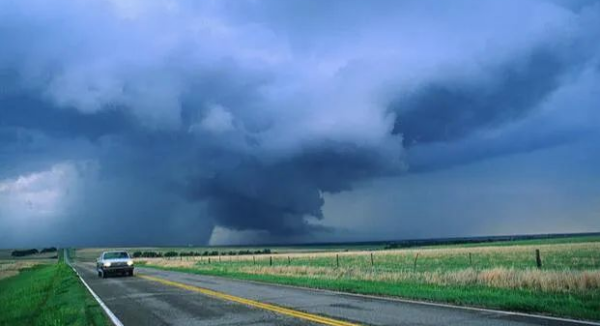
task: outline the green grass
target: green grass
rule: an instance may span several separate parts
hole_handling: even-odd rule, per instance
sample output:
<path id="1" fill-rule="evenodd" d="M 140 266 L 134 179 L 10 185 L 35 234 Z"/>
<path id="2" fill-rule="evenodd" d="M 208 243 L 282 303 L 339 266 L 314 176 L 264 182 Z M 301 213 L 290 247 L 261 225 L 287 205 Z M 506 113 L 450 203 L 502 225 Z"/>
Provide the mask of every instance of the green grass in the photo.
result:
<path id="1" fill-rule="evenodd" d="M 199 261 L 182 259 L 166 260 L 148 260 L 149 267 L 181 271 L 191 273 L 265 282 L 334 290 L 338 291 L 386 296 L 531 313 L 590 320 L 600 320 L 600 291 L 598 274 L 600 269 L 600 244 L 597 237 L 585 242 L 578 240 L 567 242 L 562 239 L 553 239 L 517 242 L 508 248 L 503 241 L 494 247 L 487 243 L 479 246 L 447 246 L 416 248 L 388 251 L 373 251 L 374 266 L 371 265 L 371 252 L 339 252 L 339 269 L 335 253 L 288 255 L 272 255 L 272 268 L 268 255 L 237 257 L 212 257 L 210 265 L 206 256 Z M 511 279 L 511 270 L 522 274 L 533 273 L 524 282 L 507 285 L 493 281 L 502 278 Z M 462 273 L 481 273 L 498 277 L 476 282 Z M 543 265 L 541 270 L 536 270 L 535 249 L 540 249 Z M 583 280 L 583 287 L 573 285 L 573 279 Z M 549 288 L 538 284 L 552 284 Z M 418 255 L 417 263 L 415 268 L 415 259 Z M 588 272 L 590 276 L 582 276 Z"/>
<path id="2" fill-rule="evenodd" d="M 76 326 L 93 325 L 108 325 L 107 319 L 98 305 L 81 283 L 76 275 L 68 265 L 62 261 L 58 263 L 38 265 L 26 270 L 21 271 L 18 275 L 0 280 L 0 325 L 72 325 Z"/>
<path id="3" fill-rule="evenodd" d="M 592 291 L 585 293 L 566 295 L 562 293 L 541 293 L 533 291 L 501 289 L 486 287 L 437 286 L 428 284 L 410 283 L 397 283 L 366 281 L 360 281 L 344 279 L 325 279 L 297 276 L 281 276 L 244 273 L 227 268 L 217 268 L 208 270 L 193 268 L 185 268 L 149 266 L 157 269 L 170 270 L 203 275 L 227 277 L 237 279 L 324 289 L 353 293 L 377 295 L 446 303 L 481 307 L 530 313 L 537 313 L 588 320 L 600 320 L 600 292 Z"/>

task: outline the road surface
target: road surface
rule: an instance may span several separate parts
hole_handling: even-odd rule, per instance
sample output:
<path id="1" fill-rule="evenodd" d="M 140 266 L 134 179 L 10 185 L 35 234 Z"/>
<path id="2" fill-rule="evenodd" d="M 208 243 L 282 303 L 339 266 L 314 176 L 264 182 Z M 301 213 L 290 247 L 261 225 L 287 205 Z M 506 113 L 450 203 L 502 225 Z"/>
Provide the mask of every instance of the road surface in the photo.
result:
<path id="1" fill-rule="evenodd" d="M 365 297 L 322 291 L 258 283 L 144 268 L 136 268 L 136 277 L 114 277 L 103 279 L 98 277 L 93 263 L 75 261 L 72 265 L 93 290 L 125 326 L 183 325 L 328 325 L 337 326 L 360 325 L 446 325 L 477 326 L 574 325 L 578 324 L 565 321 L 534 318 L 525 316 L 480 310 L 473 310 Z"/>

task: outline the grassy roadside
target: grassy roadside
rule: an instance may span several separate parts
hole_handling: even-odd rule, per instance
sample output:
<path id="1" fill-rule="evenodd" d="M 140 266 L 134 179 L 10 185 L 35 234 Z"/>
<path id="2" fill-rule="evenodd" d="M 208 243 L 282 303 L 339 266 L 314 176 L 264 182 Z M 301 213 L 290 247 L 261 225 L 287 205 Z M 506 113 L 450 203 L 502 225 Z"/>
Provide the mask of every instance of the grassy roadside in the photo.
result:
<path id="1" fill-rule="evenodd" d="M 523 290 L 488 288 L 481 286 L 440 286 L 428 284 L 410 283 L 398 283 L 350 280 L 342 279 L 321 279 L 302 276 L 286 276 L 254 274 L 222 269 L 203 270 L 194 268 L 170 267 L 165 267 L 146 265 L 146 267 L 197 274 L 227 277 L 237 279 L 332 290 L 344 292 L 385 296 L 454 304 L 461 305 L 540 314 L 588 320 L 600 320 L 600 291 L 593 291 L 577 294 L 545 293 Z"/>
<path id="2" fill-rule="evenodd" d="M 340 291 L 446 303 L 598 321 L 600 317 L 600 240 L 596 236 L 585 242 L 579 240 L 570 242 L 553 240 L 530 242 L 516 242 L 511 246 L 501 243 L 466 247 L 461 245 L 376 251 L 281 254 L 254 256 L 250 255 L 213 257 L 192 257 L 139 259 L 138 264 L 145 264 L 149 267 L 192 273 Z M 536 268 L 535 250 L 541 251 L 542 268 Z"/>
<path id="3" fill-rule="evenodd" d="M 59 263 L 38 265 L 21 271 L 18 275 L 0 280 L 0 325 L 103 325 L 108 325 L 108 321 L 101 309 L 85 288 L 71 268 L 67 265 L 61 257 Z"/>

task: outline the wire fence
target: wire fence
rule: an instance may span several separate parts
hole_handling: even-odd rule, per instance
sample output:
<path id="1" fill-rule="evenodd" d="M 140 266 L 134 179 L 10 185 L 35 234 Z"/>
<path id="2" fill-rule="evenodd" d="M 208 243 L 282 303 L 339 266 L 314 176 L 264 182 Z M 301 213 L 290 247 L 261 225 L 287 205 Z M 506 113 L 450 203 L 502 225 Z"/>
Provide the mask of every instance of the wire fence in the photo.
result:
<path id="1" fill-rule="evenodd" d="M 544 248 L 524 247 L 422 249 L 358 252 L 295 253 L 291 254 L 282 253 L 238 254 L 227 252 L 218 252 L 205 255 L 195 255 L 188 252 L 175 252 L 162 257 L 171 260 L 179 260 L 194 261 L 198 264 L 219 264 L 226 266 L 300 266 L 338 268 L 375 269 L 385 271 L 405 270 L 414 272 L 438 270 L 481 269 L 500 267 L 519 269 L 536 268 L 546 270 L 587 270 L 600 268 L 600 243 L 564 245 Z"/>

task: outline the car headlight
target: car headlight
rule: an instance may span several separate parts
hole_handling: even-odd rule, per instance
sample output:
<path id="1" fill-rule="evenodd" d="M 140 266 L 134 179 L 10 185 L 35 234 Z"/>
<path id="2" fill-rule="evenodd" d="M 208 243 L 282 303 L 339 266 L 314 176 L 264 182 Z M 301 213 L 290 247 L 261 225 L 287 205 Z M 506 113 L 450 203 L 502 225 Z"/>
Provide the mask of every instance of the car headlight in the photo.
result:
<path id="1" fill-rule="evenodd" d="M 129 266 L 133 266 L 134 262 L 132 260 L 128 260 L 130 261 L 127 261 L 127 265 Z"/>
<path id="2" fill-rule="evenodd" d="M 103 266 L 106 267 L 110 267 L 111 265 L 111 263 L 110 262 L 107 262 L 103 263 Z"/>

